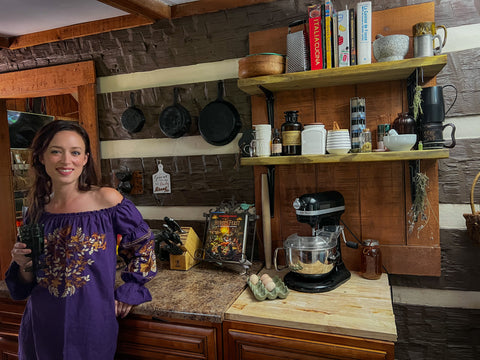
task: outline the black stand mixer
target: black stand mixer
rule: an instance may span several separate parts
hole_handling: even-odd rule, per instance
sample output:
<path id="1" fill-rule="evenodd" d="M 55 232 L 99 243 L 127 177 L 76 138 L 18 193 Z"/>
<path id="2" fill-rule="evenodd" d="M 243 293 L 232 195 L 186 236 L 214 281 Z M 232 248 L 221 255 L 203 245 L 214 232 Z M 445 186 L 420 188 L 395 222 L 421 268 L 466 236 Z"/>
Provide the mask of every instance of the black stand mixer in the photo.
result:
<path id="1" fill-rule="evenodd" d="M 288 288 L 303 292 L 315 293 L 333 290 L 348 280 L 351 275 L 342 260 L 341 251 L 341 243 L 339 239 L 340 233 L 348 247 L 358 248 L 356 243 L 346 241 L 340 221 L 341 216 L 345 210 L 345 204 L 343 196 L 337 191 L 328 191 L 303 195 L 295 200 L 293 206 L 296 211 L 297 221 L 308 224 L 312 227 L 312 237 L 304 237 L 294 234 L 288 237 L 284 243 L 287 265 L 291 271 L 285 276 L 284 281 Z"/>

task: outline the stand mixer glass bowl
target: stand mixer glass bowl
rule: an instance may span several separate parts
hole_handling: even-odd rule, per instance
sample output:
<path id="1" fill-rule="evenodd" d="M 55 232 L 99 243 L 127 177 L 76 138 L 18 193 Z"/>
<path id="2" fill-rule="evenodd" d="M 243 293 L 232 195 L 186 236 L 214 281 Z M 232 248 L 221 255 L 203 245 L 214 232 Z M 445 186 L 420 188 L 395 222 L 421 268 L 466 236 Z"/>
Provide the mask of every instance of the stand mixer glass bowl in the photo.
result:
<path id="1" fill-rule="evenodd" d="M 338 226 L 336 230 L 332 232 L 326 231 L 319 231 L 316 236 L 300 236 L 297 234 L 292 234 L 284 241 L 283 248 L 276 248 L 274 254 L 274 266 L 277 271 L 281 270 L 277 264 L 278 252 L 283 249 L 285 252 L 286 267 L 291 271 L 299 274 L 320 276 L 330 273 L 333 269 L 339 256 L 337 249 L 337 240 L 339 235 L 342 231 L 344 227 Z"/>

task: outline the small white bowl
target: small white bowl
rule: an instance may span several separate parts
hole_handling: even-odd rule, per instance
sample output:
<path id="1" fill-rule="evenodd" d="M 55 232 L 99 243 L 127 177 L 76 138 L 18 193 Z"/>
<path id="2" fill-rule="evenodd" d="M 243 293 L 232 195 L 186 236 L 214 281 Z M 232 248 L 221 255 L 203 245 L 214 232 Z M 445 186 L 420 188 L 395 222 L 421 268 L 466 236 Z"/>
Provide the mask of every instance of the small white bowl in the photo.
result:
<path id="1" fill-rule="evenodd" d="M 342 155 L 346 154 L 350 151 L 350 147 L 346 148 L 327 148 L 327 152 L 330 154 L 335 155 Z"/>
<path id="2" fill-rule="evenodd" d="M 415 145 L 417 138 L 417 134 L 401 134 L 397 135 L 390 135 L 384 136 L 384 143 L 385 147 L 392 151 L 409 151 Z"/>

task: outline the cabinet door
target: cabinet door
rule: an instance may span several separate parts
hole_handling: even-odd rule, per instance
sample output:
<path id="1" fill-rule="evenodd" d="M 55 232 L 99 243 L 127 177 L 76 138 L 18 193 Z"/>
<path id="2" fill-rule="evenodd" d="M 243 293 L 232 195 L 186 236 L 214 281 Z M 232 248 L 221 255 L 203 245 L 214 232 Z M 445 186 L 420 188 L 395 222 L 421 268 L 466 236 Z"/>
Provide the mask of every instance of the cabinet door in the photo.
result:
<path id="1" fill-rule="evenodd" d="M 18 335 L 22 316 L 25 305 L 25 302 L 18 302 L 5 298 L 0 298 L 0 360 L 18 359 L 17 353 L 18 351 Z"/>
<path id="2" fill-rule="evenodd" d="M 224 323 L 224 348 L 225 360 L 270 360 L 287 359 L 291 360 L 348 359 L 377 360 L 384 359 L 393 360 L 394 344 L 387 342 L 307 331 L 237 322 L 228 322 Z"/>
<path id="3" fill-rule="evenodd" d="M 3 360 L 11 360 L 15 359 L 17 360 L 19 359 L 17 354 L 18 348 L 18 342 L 7 339 L 0 337 L 0 359 Z"/>
<path id="4" fill-rule="evenodd" d="M 212 326 L 180 323 L 166 320 L 166 321 L 149 320 L 144 318 L 132 317 L 120 321 L 120 329 L 117 350 L 116 359 L 134 360 L 137 359 L 195 359 L 220 359 L 218 347 L 222 340 L 217 341 L 217 336 L 221 336 L 221 325 L 212 324 Z"/>

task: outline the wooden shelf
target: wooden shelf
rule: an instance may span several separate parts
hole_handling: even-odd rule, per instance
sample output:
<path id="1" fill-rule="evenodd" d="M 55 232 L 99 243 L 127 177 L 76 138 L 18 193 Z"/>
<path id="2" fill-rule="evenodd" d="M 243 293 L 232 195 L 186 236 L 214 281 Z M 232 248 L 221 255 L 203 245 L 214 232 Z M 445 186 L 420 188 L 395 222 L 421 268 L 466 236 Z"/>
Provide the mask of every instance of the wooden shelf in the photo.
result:
<path id="1" fill-rule="evenodd" d="M 416 68 L 422 68 L 424 78 L 428 78 L 433 77 L 442 70 L 447 63 L 447 55 L 440 55 L 431 57 L 413 58 L 389 62 L 380 62 L 369 64 L 335 68 L 265 76 L 243 79 L 238 79 L 238 87 L 243 91 L 251 95 L 259 95 L 264 93 L 259 87 L 259 85 L 273 92 L 291 90 L 296 90 L 343 85 L 407 79 Z"/>
<path id="2" fill-rule="evenodd" d="M 303 164 L 326 163 L 364 162 L 395 161 L 410 160 L 433 159 L 449 158 L 449 150 L 445 149 L 438 150 L 425 150 L 374 152 L 366 153 L 351 153 L 343 155 L 311 155 L 289 156 L 261 157 L 245 157 L 241 159 L 241 165 L 282 165 Z"/>

